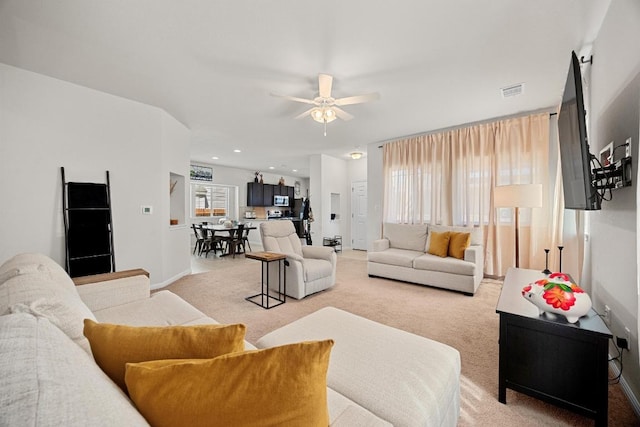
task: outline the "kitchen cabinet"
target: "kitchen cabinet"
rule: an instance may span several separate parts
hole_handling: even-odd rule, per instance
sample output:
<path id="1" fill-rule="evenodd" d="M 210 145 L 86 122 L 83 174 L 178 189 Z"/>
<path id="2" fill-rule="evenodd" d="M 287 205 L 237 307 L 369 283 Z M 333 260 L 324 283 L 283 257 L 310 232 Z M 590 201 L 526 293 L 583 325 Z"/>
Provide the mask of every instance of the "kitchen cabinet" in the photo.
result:
<path id="1" fill-rule="evenodd" d="M 273 206 L 273 195 L 279 195 L 288 196 L 290 205 L 293 206 L 294 194 L 294 187 L 269 184 L 264 184 L 253 182 L 249 182 L 247 185 L 247 206 L 255 207 L 263 206 L 268 207 Z"/>
<path id="2" fill-rule="evenodd" d="M 263 195 L 263 205 L 261 206 L 273 206 L 274 185 L 268 184 L 264 184 Z"/>
<path id="3" fill-rule="evenodd" d="M 287 188 L 289 187 L 280 185 L 275 185 L 274 188 L 274 195 L 284 195 L 284 196 L 288 195 Z"/>
<path id="4" fill-rule="evenodd" d="M 247 206 L 264 206 L 264 184 L 253 182 L 249 182 L 247 185 Z"/>

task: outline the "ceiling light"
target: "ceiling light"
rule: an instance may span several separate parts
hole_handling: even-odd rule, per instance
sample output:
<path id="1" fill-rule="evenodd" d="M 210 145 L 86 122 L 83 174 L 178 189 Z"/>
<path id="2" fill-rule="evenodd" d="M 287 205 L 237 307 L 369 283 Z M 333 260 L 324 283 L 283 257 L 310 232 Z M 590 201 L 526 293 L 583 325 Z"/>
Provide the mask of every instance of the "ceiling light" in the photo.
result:
<path id="1" fill-rule="evenodd" d="M 330 107 L 317 107 L 312 109 L 310 113 L 311 117 L 316 121 L 320 123 L 329 123 L 336 119 L 336 114 L 334 109 Z"/>
<path id="2" fill-rule="evenodd" d="M 350 155 L 352 159 L 357 160 L 361 158 L 363 154 L 362 152 L 351 152 Z"/>
<path id="3" fill-rule="evenodd" d="M 269 170 L 270 169 L 272 170 L 276 168 L 273 166 L 269 166 Z"/>
<path id="4" fill-rule="evenodd" d="M 212 158 L 213 160 L 217 160 L 220 158 L 216 156 L 213 156 Z"/>
<path id="5" fill-rule="evenodd" d="M 292 172 L 297 172 L 297 169 L 293 169 Z"/>
<path id="6" fill-rule="evenodd" d="M 234 149 L 234 152 L 237 153 L 241 153 L 241 150 L 239 149 Z"/>

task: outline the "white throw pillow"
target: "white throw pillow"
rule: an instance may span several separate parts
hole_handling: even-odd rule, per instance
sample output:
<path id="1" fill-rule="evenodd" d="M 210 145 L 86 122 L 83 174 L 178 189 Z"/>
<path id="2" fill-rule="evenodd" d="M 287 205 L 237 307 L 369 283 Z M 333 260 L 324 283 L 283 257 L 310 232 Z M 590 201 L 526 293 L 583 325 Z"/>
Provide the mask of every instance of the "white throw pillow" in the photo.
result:
<path id="1" fill-rule="evenodd" d="M 57 328 L 44 318 L 21 313 L 0 316 L 0 402 L 0 425 L 43 426 L 148 426 L 147 422 L 135 409 L 123 392 L 104 374 L 91 357 L 77 347 Z"/>
<path id="2" fill-rule="evenodd" d="M 90 347 L 83 333 L 84 318 L 95 320 L 95 317 L 81 299 L 75 287 L 70 288 L 65 284 L 51 278 L 48 268 L 27 269 L 21 266 L 17 274 L 0 284 L 0 315 L 15 312 L 29 312 L 48 319 L 59 328 L 86 351 L 90 354 Z"/>

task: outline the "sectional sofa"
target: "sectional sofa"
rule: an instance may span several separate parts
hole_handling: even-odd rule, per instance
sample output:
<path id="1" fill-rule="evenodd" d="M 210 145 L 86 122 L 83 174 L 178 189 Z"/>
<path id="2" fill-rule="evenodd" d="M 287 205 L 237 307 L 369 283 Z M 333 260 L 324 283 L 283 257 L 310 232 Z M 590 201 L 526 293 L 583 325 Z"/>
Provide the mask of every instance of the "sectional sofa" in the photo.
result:
<path id="1" fill-rule="evenodd" d="M 162 290 L 151 294 L 149 279 L 142 270 L 72 280 L 56 262 L 41 254 L 20 254 L 0 265 L 0 390 L 0 425 L 145 426 L 149 424 L 142 411 L 99 363 L 95 340 L 90 342 L 85 323 L 111 328 L 130 324 L 132 330 L 146 329 L 139 326 L 164 326 L 214 325 L 218 323 L 170 291 Z M 245 341 L 242 346 L 246 350 L 267 351 L 294 343 L 324 340 L 333 340 L 321 404 L 331 426 L 456 426 L 460 410 L 460 356 L 458 351 L 446 345 L 371 321 L 335 308 L 327 307 L 263 336 L 255 345 Z M 189 404 L 198 397 L 208 399 L 190 384 L 192 388 L 186 397 Z M 287 378 L 295 366 L 284 366 L 275 380 Z M 162 392 L 152 389 L 143 398 L 162 399 Z M 306 382 L 302 389 L 286 391 L 294 399 L 306 391 Z M 106 350 L 120 354 L 124 343 L 119 342 Z M 178 399 L 178 393 L 172 389 L 168 395 L 170 401 Z M 243 372 L 224 372 L 242 379 Z M 208 424 L 210 420 L 199 420 L 191 425 Z M 209 404 L 225 406 L 225 402 L 214 401 Z M 251 388 L 262 386 L 247 380 Z M 306 422 L 285 425 L 314 425 Z M 227 360 L 233 353 L 220 356 Z"/>
<path id="2" fill-rule="evenodd" d="M 372 250 L 367 253 L 368 260 L 367 267 L 369 276 L 375 276 L 442 288 L 457 291 L 469 295 L 474 295 L 483 277 L 484 271 L 484 256 L 483 237 L 481 229 L 476 227 L 459 227 L 421 224 L 406 224 L 384 223 L 383 228 L 382 238 L 374 241 Z M 444 256 L 435 255 L 428 252 L 431 246 L 432 236 L 436 234 L 457 233 L 468 234 L 468 244 L 458 258 L 451 256 L 445 248 Z"/>

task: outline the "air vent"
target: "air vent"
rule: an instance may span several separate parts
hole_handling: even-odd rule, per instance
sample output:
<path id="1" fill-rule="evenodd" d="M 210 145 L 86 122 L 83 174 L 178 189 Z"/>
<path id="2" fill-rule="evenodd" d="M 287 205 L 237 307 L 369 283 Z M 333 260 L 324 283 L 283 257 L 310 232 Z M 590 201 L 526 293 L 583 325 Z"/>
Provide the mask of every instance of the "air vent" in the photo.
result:
<path id="1" fill-rule="evenodd" d="M 524 91 L 524 83 L 520 83 L 518 84 L 509 86 L 501 88 L 501 93 L 503 98 L 506 98 L 521 95 Z"/>

